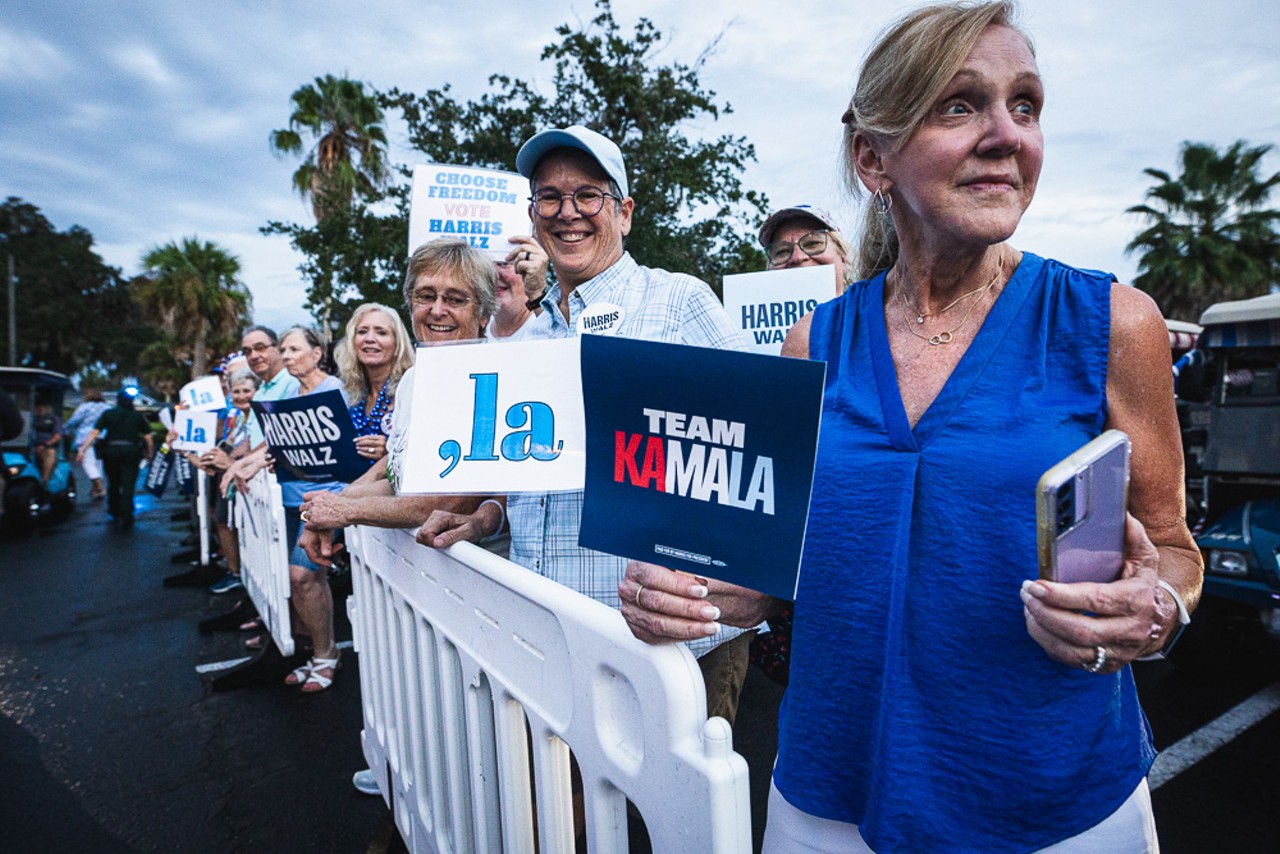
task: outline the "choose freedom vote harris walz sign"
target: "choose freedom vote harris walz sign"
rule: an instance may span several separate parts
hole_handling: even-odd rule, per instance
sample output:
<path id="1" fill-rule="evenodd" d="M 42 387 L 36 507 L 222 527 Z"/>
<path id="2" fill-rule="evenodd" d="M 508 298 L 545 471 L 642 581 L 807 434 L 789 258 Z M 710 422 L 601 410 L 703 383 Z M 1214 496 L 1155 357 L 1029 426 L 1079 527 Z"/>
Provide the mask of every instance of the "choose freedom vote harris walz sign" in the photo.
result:
<path id="1" fill-rule="evenodd" d="M 411 253 L 428 240 L 442 238 L 457 238 L 498 261 L 504 259 L 512 248 L 509 236 L 530 234 L 531 225 L 528 210 L 529 180 L 518 174 L 497 170 L 439 164 L 421 164 L 414 166 L 409 217 L 409 249 Z"/>
<path id="2" fill-rule="evenodd" d="M 786 599 L 794 599 L 810 498 L 825 375 L 825 363 L 586 334 L 581 354 L 587 457 L 584 506 L 579 541 L 582 546 L 723 580 Z"/>
<path id="3" fill-rule="evenodd" d="M 360 457 L 354 443 L 356 432 L 342 393 L 335 389 L 298 397 L 273 401 L 253 401 L 252 407 L 261 424 L 274 463 L 275 473 L 280 482 L 299 480 L 351 482 L 369 470 L 369 462 Z"/>

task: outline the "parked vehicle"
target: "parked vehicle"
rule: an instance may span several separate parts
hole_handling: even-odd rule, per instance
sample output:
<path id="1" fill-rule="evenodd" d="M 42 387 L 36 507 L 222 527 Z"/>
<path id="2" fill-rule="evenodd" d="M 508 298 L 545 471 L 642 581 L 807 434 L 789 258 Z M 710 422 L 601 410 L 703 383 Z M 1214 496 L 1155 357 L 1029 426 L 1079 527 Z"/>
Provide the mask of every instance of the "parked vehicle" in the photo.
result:
<path id="1" fill-rule="evenodd" d="M 16 402 L 25 422 L 21 434 L 1 444 L 5 477 L 3 500 L 5 511 L 3 521 L 6 527 L 19 532 L 30 532 L 42 518 L 65 516 L 75 509 L 76 485 L 72 467 L 66 456 L 64 440 L 57 449 L 57 460 L 47 484 L 42 479 L 35 459 L 33 419 L 37 404 L 49 404 L 55 413 L 62 414 L 64 397 L 71 384 L 66 375 L 48 370 L 25 368 L 0 368 L 0 385 Z"/>
<path id="2" fill-rule="evenodd" d="M 1256 608 L 1269 632 L 1280 638 L 1280 293 L 1245 300 L 1220 303 L 1207 309 L 1199 320 L 1203 329 L 1194 352 L 1184 359 L 1177 386 L 1188 459 L 1188 489 L 1195 537 L 1206 559 L 1205 594 Z"/>

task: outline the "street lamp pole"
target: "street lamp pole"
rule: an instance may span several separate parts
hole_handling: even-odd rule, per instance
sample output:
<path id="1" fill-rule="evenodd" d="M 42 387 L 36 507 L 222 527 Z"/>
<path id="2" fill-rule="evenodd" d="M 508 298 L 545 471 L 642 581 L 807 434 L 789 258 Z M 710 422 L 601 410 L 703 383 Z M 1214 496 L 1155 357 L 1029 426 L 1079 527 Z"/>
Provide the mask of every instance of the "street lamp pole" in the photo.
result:
<path id="1" fill-rule="evenodd" d="M 17 366 L 16 354 L 17 350 L 16 343 L 16 311 L 13 255 L 10 251 L 7 255 L 7 298 L 8 332 L 9 364 L 15 367 Z"/>

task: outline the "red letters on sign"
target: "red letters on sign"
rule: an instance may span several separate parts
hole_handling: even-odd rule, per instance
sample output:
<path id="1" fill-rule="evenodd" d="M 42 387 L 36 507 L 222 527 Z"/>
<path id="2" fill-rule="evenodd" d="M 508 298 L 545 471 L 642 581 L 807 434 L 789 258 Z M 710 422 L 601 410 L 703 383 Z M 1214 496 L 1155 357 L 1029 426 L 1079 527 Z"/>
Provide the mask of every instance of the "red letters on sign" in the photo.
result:
<path id="1" fill-rule="evenodd" d="M 646 488 L 654 488 L 665 493 L 665 449 L 661 438 L 657 436 L 647 436 L 643 460 L 638 464 L 637 458 L 643 436 L 639 434 L 628 435 L 623 431 L 615 431 L 615 482 L 624 482 L 624 476 L 631 485 Z"/>

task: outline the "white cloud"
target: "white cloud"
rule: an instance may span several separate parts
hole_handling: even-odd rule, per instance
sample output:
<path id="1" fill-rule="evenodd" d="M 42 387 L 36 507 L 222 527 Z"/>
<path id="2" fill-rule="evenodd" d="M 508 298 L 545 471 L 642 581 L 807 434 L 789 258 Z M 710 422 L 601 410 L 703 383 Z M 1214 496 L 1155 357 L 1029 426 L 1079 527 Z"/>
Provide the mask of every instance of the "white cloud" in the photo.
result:
<path id="1" fill-rule="evenodd" d="M 0 82 L 12 85 L 30 81 L 51 82 L 63 77 L 72 67 L 73 63 L 63 52 L 46 40 L 34 35 L 0 27 Z"/>
<path id="2" fill-rule="evenodd" d="M 107 51 L 107 56 L 115 67 L 133 78 L 158 87 L 167 88 L 175 84 L 176 76 L 150 47 L 139 43 L 133 43 L 112 48 Z"/>

